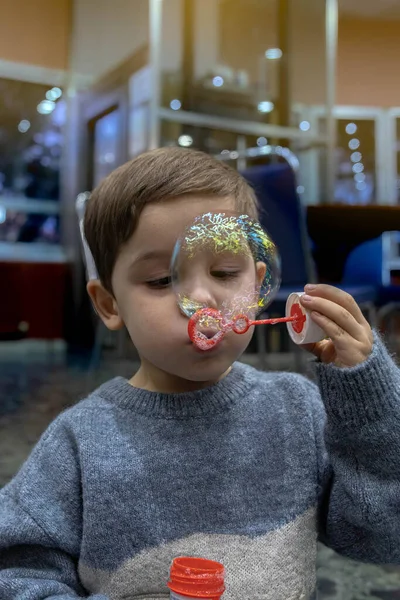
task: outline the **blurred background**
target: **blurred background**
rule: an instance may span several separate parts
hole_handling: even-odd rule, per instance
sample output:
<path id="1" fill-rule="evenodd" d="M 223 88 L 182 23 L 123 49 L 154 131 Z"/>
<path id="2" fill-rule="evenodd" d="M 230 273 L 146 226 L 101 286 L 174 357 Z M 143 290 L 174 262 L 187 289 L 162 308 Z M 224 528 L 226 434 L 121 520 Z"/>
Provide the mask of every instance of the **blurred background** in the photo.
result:
<path id="1" fill-rule="evenodd" d="M 114 168 L 147 149 L 176 145 L 199 148 L 240 170 L 255 188 L 263 210 L 262 221 L 280 247 L 283 267 L 282 289 L 267 313 L 282 316 L 287 295 L 312 280 L 333 283 L 353 293 L 372 325 L 380 329 L 393 353 L 400 351 L 400 233 L 400 81 L 397 76 L 400 47 L 400 0 L 137 0 L 1 0 L 0 35 L 0 487 L 12 477 L 50 421 L 100 383 L 117 374 L 132 376 L 138 357 L 124 332 L 111 335 L 99 324 L 85 293 L 86 276 L 76 210 L 77 197 L 82 204 L 94 186 Z M 372 567 L 344 561 L 322 547 L 318 563 L 321 599 L 400 598 L 399 569 Z M 309 365 L 303 354 L 290 344 L 285 328 L 259 329 L 244 359 L 264 369 L 294 369 L 308 374 Z"/>

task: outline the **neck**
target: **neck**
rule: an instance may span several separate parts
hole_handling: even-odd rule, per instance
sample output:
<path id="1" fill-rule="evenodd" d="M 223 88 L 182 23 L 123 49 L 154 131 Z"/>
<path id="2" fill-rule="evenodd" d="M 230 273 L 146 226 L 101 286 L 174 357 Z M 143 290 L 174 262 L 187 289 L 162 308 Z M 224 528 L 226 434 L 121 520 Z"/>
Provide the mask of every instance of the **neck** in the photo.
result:
<path id="1" fill-rule="evenodd" d="M 193 381 L 187 380 L 175 375 L 163 371 L 142 358 L 140 367 L 138 371 L 130 380 L 130 384 L 134 387 L 153 392 L 169 394 L 174 394 L 192 392 L 206 388 L 224 379 L 231 369 L 231 366 L 217 381 Z"/>

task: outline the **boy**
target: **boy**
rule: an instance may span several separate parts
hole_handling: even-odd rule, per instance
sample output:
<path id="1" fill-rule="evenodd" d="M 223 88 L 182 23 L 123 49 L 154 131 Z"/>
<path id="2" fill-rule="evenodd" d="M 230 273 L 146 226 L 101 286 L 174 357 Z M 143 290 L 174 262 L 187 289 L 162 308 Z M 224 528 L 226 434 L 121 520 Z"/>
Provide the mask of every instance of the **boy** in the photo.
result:
<path id="1" fill-rule="evenodd" d="M 226 566 L 226 600 L 283 600 L 315 597 L 316 536 L 344 555 L 367 561 L 399 563 L 400 557 L 400 374 L 377 335 L 373 333 L 353 299 L 337 289 L 325 285 L 307 286 L 303 302 L 329 339 L 308 348 L 317 356 L 318 387 L 298 374 L 260 372 L 237 362 L 251 336 L 230 333 L 215 351 L 201 353 L 192 346 L 187 334 L 187 318 L 180 312 L 170 281 L 170 261 L 175 241 L 187 225 L 199 214 L 236 210 L 256 218 L 257 209 L 254 194 L 237 172 L 198 151 L 168 148 L 144 154 L 111 173 L 92 194 L 85 216 L 85 234 L 99 273 L 99 280 L 88 283 L 88 291 L 99 316 L 112 331 L 126 326 L 141 358 L 140 370 L 128 381 L 119 377 L 103 385 L 88 398 L 59 416 L 46 432 L 17 476 L 0 494 L 0 600 L 144 599 L 169 598 L 167 583 L 171 560 L 178 555 L 195 555 L 220 561 Z"/>

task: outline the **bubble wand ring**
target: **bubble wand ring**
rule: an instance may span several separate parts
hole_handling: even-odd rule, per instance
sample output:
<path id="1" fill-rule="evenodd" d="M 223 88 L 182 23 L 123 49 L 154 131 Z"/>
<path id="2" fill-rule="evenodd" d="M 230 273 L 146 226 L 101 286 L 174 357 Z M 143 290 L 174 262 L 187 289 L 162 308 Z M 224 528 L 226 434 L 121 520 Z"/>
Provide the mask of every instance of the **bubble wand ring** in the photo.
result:
<path id="1" fill-rule="evenodd" d="M 210 350 L 220 343 L 225 336 L 227 329 L 229 329 L 229 324 L 226 323 L 221 312 L 215 309 L 209 308 L 204 308 L 197 311 L 190 319 L 188 325 L 188 333 L 191 340 L 198 349 L 205 351 Z M 221 328 L 212 338 L 208 338 L 205 334 L 198 330 L 198 324 L 200 320 L 206 318 L 210 318 Z"/>
<path id="2" fill-rule="evenodd" d="M 208 308 L 204 308 L 199 310 L 190 318 L 188 326 L 188 333 L 191 340 L 196 347 L 201 350 L 206 351 L 210 350 L 220 344 L 228 331 L 231 330 L 237 334 L 242 335 L 246 333 L 252 326 L 261 325 L 272 325 L 280 323 L 287 323 L 291 322 L 294 329 L 297 333 L 301 333 L 308 317 L 303 313 L 299 304 L 294 304 L 291 308 L 289 317 L 278 318 L 254 321 L 246 315 L 240 314 L 234 317 L 231 321 L 227 322 L 224 318 L 222 313 L 216 309 Z M 198 324 L 205 318 L 211 318 L 220 329 L 215 333 L 213 337 L 209 338 L 203 333 L 198 330 Z"/>

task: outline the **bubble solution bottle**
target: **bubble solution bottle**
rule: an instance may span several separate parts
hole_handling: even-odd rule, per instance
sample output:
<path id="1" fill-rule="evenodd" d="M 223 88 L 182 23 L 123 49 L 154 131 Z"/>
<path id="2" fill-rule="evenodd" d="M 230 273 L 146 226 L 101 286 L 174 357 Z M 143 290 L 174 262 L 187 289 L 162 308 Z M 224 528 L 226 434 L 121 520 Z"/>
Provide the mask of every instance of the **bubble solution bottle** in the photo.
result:
<path id="1" fill-rule="evenodd" d="M 221 563 L 201 558 L 179 557 L 173 560 L 170 572 L 170 577 L 168 586 L 171 591 L 170 600 L 220 600 L 225 590 L 224 579 L 225 572 L 224 567 Z"/>

